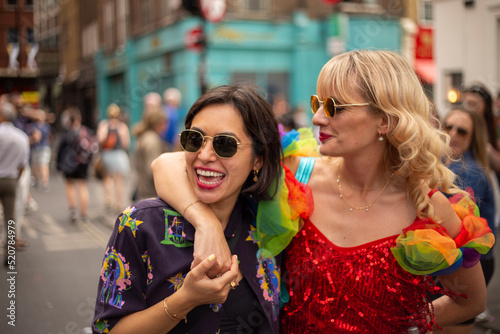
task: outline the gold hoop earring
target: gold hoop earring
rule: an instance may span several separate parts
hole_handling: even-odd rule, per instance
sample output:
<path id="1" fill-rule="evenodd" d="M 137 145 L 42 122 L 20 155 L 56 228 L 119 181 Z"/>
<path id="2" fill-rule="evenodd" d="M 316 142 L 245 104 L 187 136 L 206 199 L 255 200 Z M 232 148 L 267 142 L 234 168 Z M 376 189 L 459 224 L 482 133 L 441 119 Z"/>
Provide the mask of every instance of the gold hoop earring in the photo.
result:
<path id="1" fill-rule="evenodd" d="M 253 176 L 253 181 L 256 182 L 258 181 L 258 174 L 259 170 L 253 170 L 254 178 Z"/>

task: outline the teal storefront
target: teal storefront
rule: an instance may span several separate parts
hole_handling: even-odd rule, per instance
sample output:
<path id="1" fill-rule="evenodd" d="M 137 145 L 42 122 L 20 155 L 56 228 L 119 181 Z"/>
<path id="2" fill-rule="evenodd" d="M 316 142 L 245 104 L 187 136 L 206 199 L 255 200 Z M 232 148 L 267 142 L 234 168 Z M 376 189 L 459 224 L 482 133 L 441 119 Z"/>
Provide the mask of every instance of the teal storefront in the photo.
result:
<path id="1" fill-rule="evenodd" d="M 301 13 L 297 13 L 290 22 L 248 21 L 224 21 L 218 24 L 205 23 L 204 29 L 207 36 L 204 72 L 206 87 L 237 82 L 246 82 L 260 86 L 270 94 L 283 93 L 292 107 L 300 106 L 308 110 L 308 98 L 315 92 L 317 75 L 326 61 L 338 50 L 348 51 L 363 48 L 370 48 L 399 50 L 401 45 L 401 30 L 398 19 L 386 18 L 378 16 L 333 16 L 323 21 L 311 20 Z M 200 78 L 200 65 L 203 59 L 202 54 L 185 48 L 184 37 L 189 31 L 203 23 L 198 18 L 189 18 L 138 39 L 128 41 L 121 52 L 108 55 L 101 52 L 96 56 L 98 103 L 102 117 L 109 103 L 115 102 L 128 112 L 131 124 L 139 122 L 142 112 L 142 101 L 145 94 L 152 91 L 160 93 L 170 87 L 179 88 L 183 95 L 182 107 L 185 113 L 201 93 Z"/>

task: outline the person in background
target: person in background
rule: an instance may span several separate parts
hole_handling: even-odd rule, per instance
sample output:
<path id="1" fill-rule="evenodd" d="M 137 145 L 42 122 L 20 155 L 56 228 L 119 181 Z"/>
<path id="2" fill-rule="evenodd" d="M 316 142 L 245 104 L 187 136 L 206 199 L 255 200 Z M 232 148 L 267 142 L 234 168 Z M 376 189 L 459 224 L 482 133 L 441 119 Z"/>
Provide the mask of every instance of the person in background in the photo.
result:
<path id="1" fill-rule="evenodd" d="M 37 211 L 39 208 L 38 204 L 31 195 L 31 177 L 32 175 L 30 163 L 24 167 L 17 183 L 16 200 L 15 211 L 16 225 L 18 229 L 18 247 L 26 246 L 28 245 L 27 240 L 21 237 L 22 226 L 24 225 L 25 215 Z M 41 138 L 41 133 L 37 130 L 30 131 L 30 124 L 37 119 L 37 110 L 29 106 L 23 99 L 22 94 L 18 92 L 9 93 L 9 100 L 16 109 L 17 115 L 12 124 L 27 134 L 31 144 L 37 141 Z"/>
<path id="2" fill-rule="evenodd" d="M 488 143 L 487 148 L 491 166 L 495 172 L 500 173 L 500 141 L 498 138 L 498 130 L 496 126 L 495 117 L 493 110 L 493 101 L 492 96 L 487 88 L 483 85 L 479 83 L 473 83 L 463 90 L 462 102 L 464 107 L 469 110 L 479 113 L 484 119 L 487 127 Z"/>
<path id="3" fill-rule="evenodd" d="M 458 177 L 457 184 L 463 189 L 471 188 L 473 192 L 481 217 L 485 218 L 493 234 L 496 235 L 495 220 L 495 203 L 490 178 L 488 156 L 486 150 L 486 146 L 488 138 L 485 121 L 481 115 L 475 112 L 467 110 L 459 106 L 455 106 L 446 116 L 443 128 L 451 137 L 450 145 L 452 149 L 452 155 L 446 164 L 450 170 L 454 172 Z M 490 281 L 494 272 L 494 253 L 492 248 L 489 252 L 481 257 L 480 261 L 487 286 Z M 459 325 L 444 328 L 446 332 L 455 333 L 472 333 L 475 318 L 472 318 Z"/>
<path id="4" fill-rule="evenodd" d="M 101 120 L 98 125 L 97 132 L 97 136 L 99 143 L 102 162 L 104 166 L 104 176 L 103 180 L 105 192 L 105 205 L 108 210 L 112 209 L 120 213 L 123 205 L 124 183 L 124 179 L 130 171 L 130 163 L 128 153 L 130 146 L 130 132 L 127 124 L 120 119 L 121 113 L 119 106 L 115 104 L 110 104 L 107 109 L 107 119 Z"/>
<path id="5" fill-rule="evenodd" d="M 168 144 L 162 140 L 161 135 L 169 125 L 166 116 L 160 108 L 157 109 L 148 111 L 139 125 L 134 128 L 134 134 L 137 138 L 135 153 L 135 165 L 137 177 L 137 183 L 136 200 L 157 197 L 152 173 L 150 166 L 153 160 L 163 153 L 170 151 Z"/>
<path id="6" fill-rule="evenodd" d="M 310 101 L 314 125 L 319 126 L 320 152 L 323 156 L 318 158 L 291 156 L 284 161 L 300 182 L 311 187 L 315 209 L 285 250 L 283 281 L 289 294 L 282 313 L 281 333 L 334 333 L 350 331 L 360 333 L 407 333 L 411 328 L 423 333 L 458 323 L 475 316 L 484 310 L 486 303 L 486 289 L 478 255 L 487 253 L 494 243 L 494 237 L 485 220 L 474 215 L 475 203 L 453 183 L 454 175 L 444 164 L 443 159 L 450 155 L 448 136 L 430 123 L 431 106 L 414 71 L 402 56 L 390 51 L 358 50 L 335 56 L 325 64 L 318 77 L 316 93 Z M 175 167 L 186 168 L 175 155 L 164 154 L 152 165 L 159 196 L 174 207 L 182 207 L 183 203 L 194 200 L 187 178 L 171 177 Z M 198 249 L 197 253 L 202 259 L 207 252 L 220 254 L 216 258 L 230 259 L 221 237 L 213 234 L 220 222 L 213 221 L 207 206 L 199 204 L 189 221 L 201 230 L 196 240 L 207 246 L 207 250 Z M 431 274 L 439 278 L 445 289 L 436 286 Z M 442 296 L 432 302 L 428 294 L 432 292 Z M 438 189 L 454 195 L 450 202 Z M 171 187 L 184 195 L 180 197 L 166 190 Z M 288 142 L 295 134 L 284 134 L 283 142 Z M 293 145 L 284 146 L 285 153 Z"/>
<path id="7" fill-rule="evenodd" d="M 22 172 L 23 168 L 29 164 L 29 159 L 30 149 L 28 136 L 24 132 L 17 128 L 12 123 L 16 117 L 16 111 L 14 106 L 8 102 L 0 102 L 0 143 L 0 202 L 3 207 L 3 212 L 5 231 L 5 243 L 4 248 L 5 260 L 4 265 L 8 266 L 14 258 L 9 259 L 9 254 L 15 254 L 15 248 L 20 248 L 25 245 L 18 245 L 16 238 L 10 239 L 9 236 L 18 236 L 20 232 L 15 216 L 15 208 L 17 185 L 18 180 Z"/>
<path id="8" fill-rule="evenodd" d="M 31 131 L 38 131 L 39 135 L 37 141 L 31 144 L 31 162 L 33 174 L 33 182 L 35 187 L 41 187 L 42 191 L 49 192 L 50 165 L 51 157 L 51 135 L 52 129 L 50 125 L 47 121 L 47 115 L 45 111 L 40 108 L 37 112 L 37 120 L 33 121 L 30 125 Z"/>
<path id="9" fill-rule="evenodd" d="M 186 169 L 175 169 L 175 178 L 187 176 L 194 189 L 195 199 L 177 211 L 158 198 L 143 200 L 127 208 L 118 218 L 108 244 L 99 281 L 93 326 L 94 333 L 110 332 L 115 333 L 279 333 L 280 249 L 275 255 L 267 245 L 264 233 L 257 233 L 255 227 L 263 220 L 276 229 L 284 229 L 279 210 L 277 218 L 271 221 L 262 213 L 269 212 L 259 204 L 278 198 L 278 208 L 288 209 L 288 220 L 292 212 L 288 203 L 295 205 L 293 212 L 303 213 L 305 206 L 299 198 L 299 193 L 305 196 L 296 183 L 288 185 L 292 177 L 280 168 L 281 148 L 277 123 L 270 107 L 257 90 L 246 86 L 219 86 L 202 95 L 193 105 L 186 116 L 185 129 L 180 135 L 180 144 L 186 152 L 177 152 L 186 159 Z M 229 271 L 211 280 L 207 274 L 214 265 L 216 257 L 212 254 L 190 270 L 193 255 L 194 229 L 185 217 L 201 203 L 212 208 L 220 222 L 219 228 L 226 236 L 225 243 L 233 254 Z M 185 196 L 173 187 L 170 191 L 180 198 Z M 284 193 L 285 203 L 280 202 Z M 156 112 L 152 111 L 146 119 Z"/>
<path id="10" fill-rule="evenodd" d="M 90 222 L 88 209 L 89 203 L 88 177 L 89 167 L 93 155 L 98 152 L 98 143 L 91 130 L 82 124 L 82 118 L 80 110 L 73 106 L 68 108 L 68 121 L 69 129 L 63 135 L 57 153 L 57 169 L 63 173 L 65 180 L 65 187 L 66 197 L 68 201 L 69 209 L 70 222 L 75 223 L 78 221 L 78 210 L 83 223 Z"/>
<path id="11" fill-rule="evenodd" d="M 163 100 L 164 104 L 163 108 L 169 122 L 167 130 L 162 133 L 162 138 L 167 141 L 170 147 L 176 150 L 178 145 L 178 127 L 180 115 L 180 107 L 182 99 L 182 95 L 180 91 L 176 88 L 171 87 L 165 90 L 163 94 Z"/>

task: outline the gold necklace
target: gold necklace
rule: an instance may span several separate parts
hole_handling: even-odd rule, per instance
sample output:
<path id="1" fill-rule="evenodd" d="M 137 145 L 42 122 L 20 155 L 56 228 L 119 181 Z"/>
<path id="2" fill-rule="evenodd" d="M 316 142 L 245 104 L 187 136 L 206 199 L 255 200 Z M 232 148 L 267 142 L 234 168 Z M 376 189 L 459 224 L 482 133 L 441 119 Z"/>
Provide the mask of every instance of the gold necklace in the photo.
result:
<path id="1" fill-rule="evenodd" d="M 391 174 L 391 175 L 388 179 L 380 192 L 377 196 L 372 202 L 365 206 L 357 207 L 350 205 L 344 197 L 342 192 L 341 179 L 340 169 L 340 165 L 338 165 L 338 175 L 337 182 L 340 193 L 340 197 L 349 207 L 350 213 L 354 210 L 363 210 L 368 211 L 368 210 L 378 199 L 382 194 L 387 187 L 391 179 L 394 174 Z"/>

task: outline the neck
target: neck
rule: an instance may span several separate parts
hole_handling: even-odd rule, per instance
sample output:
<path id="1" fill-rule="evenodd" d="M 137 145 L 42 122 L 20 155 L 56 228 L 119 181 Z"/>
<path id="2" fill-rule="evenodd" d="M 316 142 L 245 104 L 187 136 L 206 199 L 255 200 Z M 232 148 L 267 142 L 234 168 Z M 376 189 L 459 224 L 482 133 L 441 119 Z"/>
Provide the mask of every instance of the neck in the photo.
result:
<path id="1" fill-rule="evenodd" d="M 339 162 L 338 172 L 344 184 L 352 189 L 361 190 L 362 194 L 371 190 L 382 188 L 391 174 L 388 172 L 383 164 L 378 164 L 378 167 L 374 168 L 372 167 L 377 164 L 370 163 L 365 165 L 352 164 L 344 160 L 345 161 Z"/>

